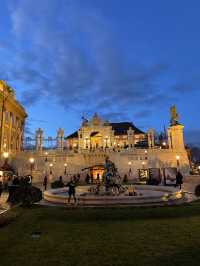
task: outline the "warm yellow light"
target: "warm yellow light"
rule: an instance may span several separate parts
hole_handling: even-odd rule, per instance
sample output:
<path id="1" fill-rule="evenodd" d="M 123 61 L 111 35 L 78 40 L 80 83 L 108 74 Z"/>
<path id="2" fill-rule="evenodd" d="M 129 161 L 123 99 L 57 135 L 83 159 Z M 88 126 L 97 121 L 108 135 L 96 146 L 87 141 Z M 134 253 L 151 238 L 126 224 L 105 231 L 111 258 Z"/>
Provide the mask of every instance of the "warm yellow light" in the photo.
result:
<path id="1" fill-rule="evenodd" d="M 51 167 L 53 167 L 53 164 L 51 163 L 48 165 Z"/>
<path id="2" fill-rule="evenodd" d="M 147 150 L 145 150 L 145 154 L 147 154 Z"/>
<path id="3" fill-rule="evenodd" d="M 142 164 L 143 165 L 146 163 L 143 161 Z"/>
<path id="4" fill-rule="evenodd" d="M 166 146 L 166 142 L 163 142 L 162 145 L 165 146 Z"/>
<path id="5" fill-rule="evenodd" d="M 200 164 L 198 167 L 199 171 L 200 169 Z"/>
<path id="6" fill-rule="evenodd" d="M 131 165 L 133 163 L 130 161 L 129 160 L 128 165 Z"/>
<path id="7" fill-rule="evenodd" d="M 180 160 L 180 156 L 178 155 L 176 155 L 176 160 Z"/>
<path id="8" fill-rule="evenodd" d="M 4 152 L 3 155 L 3 156 L 5 159 L 9 157 L 9 153 L 8 152 Z"/>
<path id="9" fill-rule="evenodd" d="M 45 152 L 45 155 L 48 155 L 48 152 Z"/>
<path id="10" fill-rule="evenodd" d="M 65 163 L 64 166 L 67 167 L 67 163 Z"/>
<path id="11" fill-rule="evenodd" d="M 33 164 L 35 160 L 32 156 L 30 159 L 29 157 L 29 161 L 32 165 Z"/>

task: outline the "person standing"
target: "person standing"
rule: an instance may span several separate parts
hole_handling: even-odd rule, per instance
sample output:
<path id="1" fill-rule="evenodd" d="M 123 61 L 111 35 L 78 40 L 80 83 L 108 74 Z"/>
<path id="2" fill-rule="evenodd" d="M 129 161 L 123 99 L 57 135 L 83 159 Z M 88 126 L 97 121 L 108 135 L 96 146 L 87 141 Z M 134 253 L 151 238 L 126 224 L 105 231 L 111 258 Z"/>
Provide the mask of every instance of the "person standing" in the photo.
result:
<path id="1" fill-rule="evenodd" d="M 70 203 L 71 199 L 72 196 L 74 200 L 74 203 L 76 203 L 76 190 L 75 189 L 76 183 L 74 178 L 73 177 L 67 185 L 67 187 L 69 187 L 68 193 L 69 195 L 68 199 L 68 203 Z"/>
<path id="2" fill-rule="evenodd" d="M 48 189 L 47 188 L 47 176 L 45 176 L 43 182 L 44 190 Z"/>
<path id="3" fill-rule="evenodd" d="M 180 171 L 178 171 L 176 177 L 176 186 L 179 186 L 180 190 L 181 189 L 183 182 L 183 176 Z"/>

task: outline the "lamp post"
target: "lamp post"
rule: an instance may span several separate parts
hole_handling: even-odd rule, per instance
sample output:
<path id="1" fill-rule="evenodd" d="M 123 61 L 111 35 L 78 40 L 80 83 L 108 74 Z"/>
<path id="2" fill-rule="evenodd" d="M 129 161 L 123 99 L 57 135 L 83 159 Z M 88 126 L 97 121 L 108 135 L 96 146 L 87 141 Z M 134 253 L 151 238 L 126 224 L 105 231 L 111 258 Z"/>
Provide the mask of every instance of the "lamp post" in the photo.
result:
<path id="1" fill-rule="evenodd" d="M 50 163 L 49 165 L 50 169 L 50 173 L 52 176 L 52 171 L 53 163 Z"/>
<path id="2" fill-rule="evenodd" d="M 177 170 L 179 168 L 180 164 L 180 157 L 181 156 L 177 155 L 176 156 Z"/>
<path id="3" fill-rule="evenodd" d="M 45 160 L 46 163 L 48 161 L 48 157 L 46 156 L 48 156 L 48 152 L 45 152 L 45 157 L 46 155 Z"/>
<path id="4" fill-rule="evenodd" d="M 129 170 L 129 176 L 131 176 L 132 171 L 131 167 L 132 163 L 131 161 L 128 162 Z"/>
<path id="5" fill-rule="evenodd" d="M 143 170 L 144 168 L 145 162 L 143 160 L 142 164 Z"/>
<path id="6" fill-rule="evenodd" d="M 34 166 L 35 159 L 32 157 L 30 159 L 29 157 L 30 166 L 30 170 L 31 176 L 32 178 L 32 174 Z"/>
<path id="7" fill-rule="evenodd" d="M 8 152 L 4 152 L 3 154 L 4 160 L 5 158 L 4 162 L 4 166 L 6 166 L 8 162 L 9 153 Z"/>
<path id="8" fill-rule="evenodd" d="M 64 163 L 64 175 L 68 174 L 67 173 L 67 163 Z"/>

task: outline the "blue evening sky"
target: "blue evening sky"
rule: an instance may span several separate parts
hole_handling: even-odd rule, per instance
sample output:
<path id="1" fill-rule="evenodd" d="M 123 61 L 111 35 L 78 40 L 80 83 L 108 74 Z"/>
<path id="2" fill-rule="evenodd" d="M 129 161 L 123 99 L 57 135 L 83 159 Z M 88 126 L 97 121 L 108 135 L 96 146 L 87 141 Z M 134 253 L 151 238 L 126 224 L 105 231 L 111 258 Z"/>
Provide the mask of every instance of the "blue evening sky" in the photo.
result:
<path id="1" fill-rule="evenodd" d="M 39 127 L 43 128 L 46 136 L 55 135 L 57 128 L 62 127 L 67 135 L 79 127 L 82 115 L 89 118 L 95 111 L 110 121 L 132 121 L 137 126 L 144 130 L 151 127 L 161 131 L 164 125 L 168 126 L 169 116 L 169 107 L 175 103 L 180 116 L 180 120 L 185 126 L 185 135 L 188 143 L 200 143 L 199 103 L 200 95 L 200 1 L 172 0 L 167 1 L 155 0 L 58 0 L 1 0 L 0 19 L 0 79 L 4 79 L 16 89 L 17 98 L 22 102 L 28 112 L 27 130 L 29 134 Z"/>

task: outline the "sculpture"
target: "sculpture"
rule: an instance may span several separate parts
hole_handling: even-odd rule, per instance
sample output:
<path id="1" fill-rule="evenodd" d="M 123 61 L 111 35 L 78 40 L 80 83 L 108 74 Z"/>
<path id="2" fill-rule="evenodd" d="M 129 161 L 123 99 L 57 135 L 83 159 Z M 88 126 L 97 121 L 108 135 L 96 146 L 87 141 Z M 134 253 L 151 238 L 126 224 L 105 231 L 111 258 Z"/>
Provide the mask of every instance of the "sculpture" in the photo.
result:
<path id="1" fill-rule="evenodd" d="M 119 177 L 117 170 L 117 168 L 116 168 L 114 163 L 111 161 L 110 161 L 108 157 L 106 157 L 105 164 L 105 170 L 103 175 L 105 187 L 106 191 L 109 191 L 109 188 L 114 186 L 115 184 L 115 180 L 118 176 Z"/>
<path id="2" fill-rule="evenodd" d="M 171 116 L 170 121 L 171 126 L 176 125 L 178 125 L 179 124 L 178 119 L 179 117 L 176 111 L 176 106 L 174 105 L 170 107 L 170 112 Z"/>

